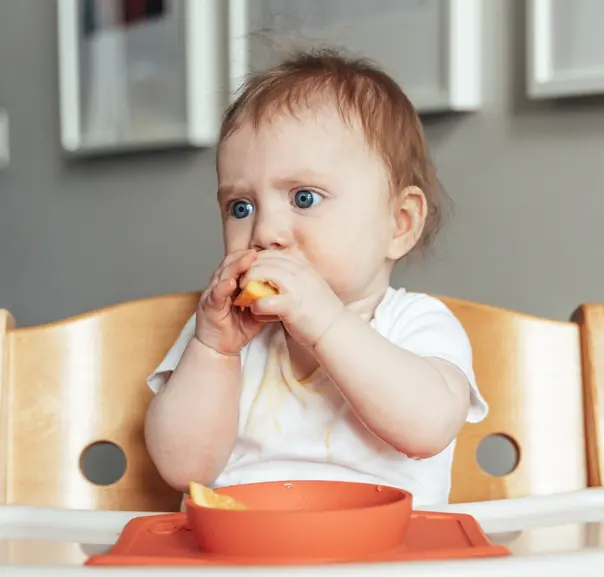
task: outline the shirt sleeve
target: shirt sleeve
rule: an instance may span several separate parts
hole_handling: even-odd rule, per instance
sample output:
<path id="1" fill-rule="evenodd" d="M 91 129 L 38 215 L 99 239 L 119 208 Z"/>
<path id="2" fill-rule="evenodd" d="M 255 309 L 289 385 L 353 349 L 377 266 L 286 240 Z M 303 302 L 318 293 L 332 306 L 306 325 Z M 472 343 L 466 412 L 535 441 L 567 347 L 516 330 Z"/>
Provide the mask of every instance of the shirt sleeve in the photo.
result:
<path id="1" fill-rule="evenodd" d="M 183 354 L 195 332 L 196 317 L 193 314 L 186 323 L 174 344 L 160 363 L 153 372 L 147 379 L 147 383 L 152 392 L 156 394 L 163 388 L 178 365 Z M 248 350 L 248 345 L 241 352 L 241 357 L 242 367 L 244 365 Z"/>
<path id="2" fill-rule="evenodd" d="M 152 392 L 156 394 L 165 386 L 172 373 L 176 368 L 190 340 L 193 336 L 195 331 L 195 315 L 192 315 L 186 323 L 177 339 L 166 355 L 147 380 L 147 383 Z"/>
<path id="3" fill-rule="evenodd" d="M 482 421 L 488 413 L 488 406 L 478 390 L 472 362 L 472 348 L 468 337 L 460 322 L 443 302 L 429 295 L 405 293 L 403 297 L 395 300 L 390 316 L 392 323 L 390 333 L 392 342 L 420 356 L 438 358 L 449 362 L 465 374 L 471 388 L 471 400 L 467 422 L 474 423 Z"/>

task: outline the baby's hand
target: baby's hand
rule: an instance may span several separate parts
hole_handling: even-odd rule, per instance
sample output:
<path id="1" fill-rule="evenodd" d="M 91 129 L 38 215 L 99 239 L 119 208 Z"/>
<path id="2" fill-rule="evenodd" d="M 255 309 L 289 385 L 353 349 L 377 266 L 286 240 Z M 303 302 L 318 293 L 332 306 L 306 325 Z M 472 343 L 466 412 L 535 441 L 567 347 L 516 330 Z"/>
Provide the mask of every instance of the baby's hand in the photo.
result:
<path id="1" fill-rule="evenodd" d="M 279 290 L 279 295 L 261 297 L 251 305 L 251 310 L 255 317 L 270 320 L 276 316 L 280 319 L 292 337 L 305 346 L 314 347 L 322 335 L 335 321 L 345 309 L 344 305 L 325 280 L 306 260 L 285 251 L 266 250 L 259 253 L 257 258 L 240 280 L 240 286 L 244 287 L 248 282 L 254 280 L 268 282 Z"/>
<path id="2" fill-rule="evenodd" d="M 233 307 L 231 298 L 237 287 L 237 279 L 248 270 L 258 254 L 253 250 L 240 250 L 227 255 L 221 264 L 214 273 L 207 287 L 202 294 L 197 308 L 195 337 L 206 346 L 222 354 L 229 355 L 238 355 L 249 341 L 259 333 L 263 325 L 247 311 L 241 311 L 238 307 Z"/>

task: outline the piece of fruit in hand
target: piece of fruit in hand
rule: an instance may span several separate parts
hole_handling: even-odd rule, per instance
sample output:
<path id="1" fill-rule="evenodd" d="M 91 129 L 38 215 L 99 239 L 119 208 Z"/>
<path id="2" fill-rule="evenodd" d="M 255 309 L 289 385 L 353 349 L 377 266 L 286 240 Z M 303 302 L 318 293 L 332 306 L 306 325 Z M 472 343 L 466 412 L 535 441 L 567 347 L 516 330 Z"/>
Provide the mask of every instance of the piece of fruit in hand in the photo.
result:
<path id="1" fill-rule="evenodd" d="M 253 302 L 259 298 L 267 296 L 272 296 L 278 294 L 278 290 L 274 286 L 267 282 L 263 281 L 249 281 L 239 295 L 237 297 L 233 303 L 234 306 L 239 306 L 242 310 L 247 307 L 250 307 Z"/>

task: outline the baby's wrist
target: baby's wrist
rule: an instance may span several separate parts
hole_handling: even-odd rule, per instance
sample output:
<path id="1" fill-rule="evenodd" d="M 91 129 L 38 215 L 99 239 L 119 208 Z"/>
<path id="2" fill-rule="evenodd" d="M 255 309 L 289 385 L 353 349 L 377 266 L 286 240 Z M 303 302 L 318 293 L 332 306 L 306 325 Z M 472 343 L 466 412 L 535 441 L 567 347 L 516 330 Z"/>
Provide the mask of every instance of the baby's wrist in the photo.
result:
<path id="1" fill-rule="evenodd" d="M 341 309 L 337 312 L 328 325 L 324 328 L 320 334 L 315 340 L 312 346 L 313 350 L 317 350 L 325 340 L 328 335 L 344 320 L 349 313 L 346 308 L 342 305 Z"/>
<path id="2" fill-rule="evenodd" d="M 240 358 L 241 350 L 236 351 L 232 351 L 225 349 L 223 349 L 207 341 L 195 333 L 191 341 L 192 345 L 198 350 L 206 354 L 217 356 L 224 358 Z"/>

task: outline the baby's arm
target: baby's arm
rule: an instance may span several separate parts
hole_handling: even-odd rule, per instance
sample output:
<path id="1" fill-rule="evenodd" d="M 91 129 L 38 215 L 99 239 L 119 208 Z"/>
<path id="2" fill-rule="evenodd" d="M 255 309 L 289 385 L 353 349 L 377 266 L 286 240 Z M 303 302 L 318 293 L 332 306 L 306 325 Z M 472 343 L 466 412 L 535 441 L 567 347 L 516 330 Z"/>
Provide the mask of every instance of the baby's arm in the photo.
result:
<path id="1" fill-rule="evenodd" d="M 467 417 L 470 404 L 470 386 L 467 378 L 461 370 L 444 360 L 420 356 L 389 341 L 358 316 L 346 310 L 315 345 L 315 352 L 320 363 L 346 398 L 361 421 L 378 437 L 409 457 L 426 458 L 439 453 L 457 436 Z"/>
<path id="2" fill-rule="evenodd" d="M 236 439 L 238 419 L 238 405 L 241 382 L 241 364 L 240 355 L 230 356 L 219 354 L 193 337 L 189 342 L 178 365 L 164 387 L 153 399 L 146 416 L 145 435 L 148 451 L 160 474 L 168 484 L 180 491 L 186 491 L 190 480 L 211 485 L 224 469 L 231 453 Z"/>

